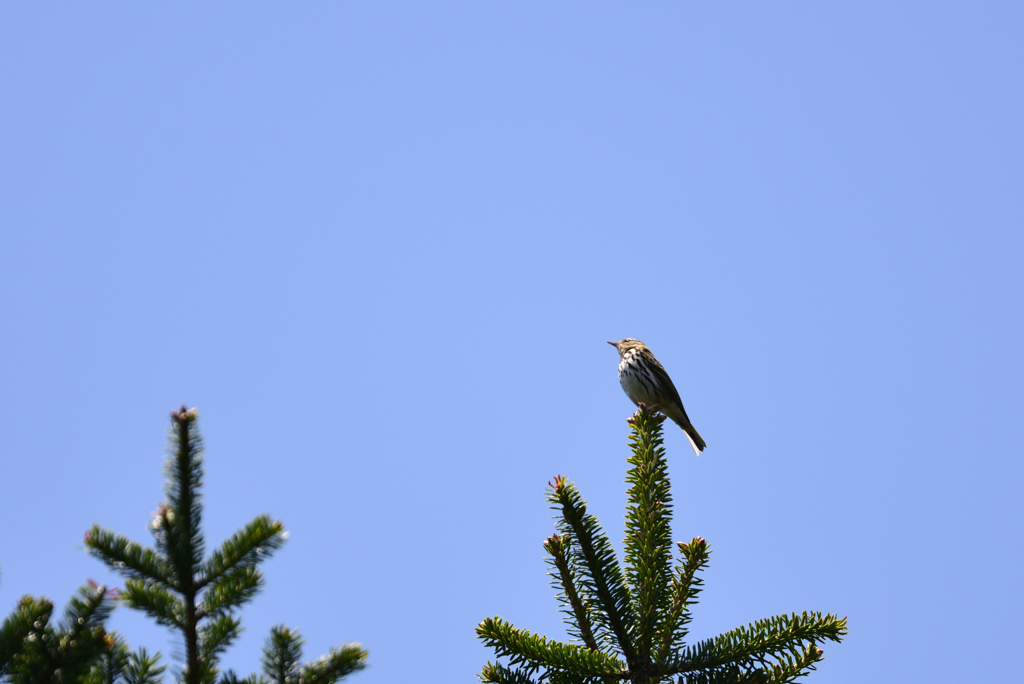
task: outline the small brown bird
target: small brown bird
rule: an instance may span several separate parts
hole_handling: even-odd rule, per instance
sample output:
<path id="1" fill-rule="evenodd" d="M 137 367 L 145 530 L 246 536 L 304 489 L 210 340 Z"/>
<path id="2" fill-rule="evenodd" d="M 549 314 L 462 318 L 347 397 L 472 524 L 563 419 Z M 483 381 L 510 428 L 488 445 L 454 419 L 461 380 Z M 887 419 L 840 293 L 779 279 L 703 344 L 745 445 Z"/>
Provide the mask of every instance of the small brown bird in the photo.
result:
<path id="1" fill-rule="evenodd" d="M 656 408 L 680 426 L 686 435 L 695 454 L 699 455 L 706 447 L 706 443 L 691 423 L 684 408 L 678 392 L 666 371 L 647 346 L 638 340 L 631 338 L 626 338 L 616 342 L 607 342 L 617 349 L 620 355 L 618 374 L 621 386 L 631 401 L 638 405 L 642 403 L 648 408 L 652 409 Z"/>

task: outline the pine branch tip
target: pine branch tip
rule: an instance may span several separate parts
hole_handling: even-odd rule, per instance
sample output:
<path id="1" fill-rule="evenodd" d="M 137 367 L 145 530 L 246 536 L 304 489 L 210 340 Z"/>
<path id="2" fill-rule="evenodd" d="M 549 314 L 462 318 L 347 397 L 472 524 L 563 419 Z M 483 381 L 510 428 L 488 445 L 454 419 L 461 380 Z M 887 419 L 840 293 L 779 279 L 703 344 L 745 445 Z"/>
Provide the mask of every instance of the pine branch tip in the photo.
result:
<path id="1" fill-rule="evenodd" d="M 180 425 L 183 425 L 197 418 L 198 414 L 198 409 L 194 407 L 190 409 L 183 403 L 179 409 L 170 411 L 170 415 L 173 420 Z"/>
<path id="2" fill-rule="evenodd" d="M 564 488 L 566 481 L 566 477 L 561 475 L 555 475 L 553 480 L 548 482 L 549 488 L 553 490 L 556 494 L 560 493 Z"/>

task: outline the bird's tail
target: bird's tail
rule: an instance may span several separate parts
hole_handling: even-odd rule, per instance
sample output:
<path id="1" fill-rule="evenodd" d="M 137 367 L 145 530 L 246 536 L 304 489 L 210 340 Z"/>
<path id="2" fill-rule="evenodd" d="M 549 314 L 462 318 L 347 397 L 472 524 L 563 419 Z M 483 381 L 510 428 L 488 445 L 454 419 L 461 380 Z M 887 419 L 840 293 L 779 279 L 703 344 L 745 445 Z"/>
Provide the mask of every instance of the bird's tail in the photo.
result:
<path id="1" fill-rule="evenodd" d="M 694 427 L 689 423 L 682 428 L 694 452 L 697 457 L 707 447 L 706 443 Z"/>

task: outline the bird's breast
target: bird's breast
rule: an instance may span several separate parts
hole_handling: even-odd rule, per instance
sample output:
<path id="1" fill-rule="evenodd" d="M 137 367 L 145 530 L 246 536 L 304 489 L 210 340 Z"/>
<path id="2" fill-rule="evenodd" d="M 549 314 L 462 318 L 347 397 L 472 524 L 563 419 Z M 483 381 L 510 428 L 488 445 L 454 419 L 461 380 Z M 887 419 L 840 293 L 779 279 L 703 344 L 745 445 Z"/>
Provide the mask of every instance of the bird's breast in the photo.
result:
<path id="1" fill-rule="evenodd" d="M 631 356 L 626 356 L 620 361 L 618 372 L 620 383 L 627 396 L 635 403 L 655 404 L 657 395 L 653 379 Z"/>

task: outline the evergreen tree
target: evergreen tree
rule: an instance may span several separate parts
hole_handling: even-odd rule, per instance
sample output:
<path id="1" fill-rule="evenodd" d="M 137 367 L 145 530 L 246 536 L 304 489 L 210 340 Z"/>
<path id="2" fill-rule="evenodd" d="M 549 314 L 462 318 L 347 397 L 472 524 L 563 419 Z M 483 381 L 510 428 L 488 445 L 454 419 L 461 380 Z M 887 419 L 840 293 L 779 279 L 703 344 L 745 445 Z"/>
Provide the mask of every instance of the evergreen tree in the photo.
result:
<path id="1" fill-rule="evenodd" d="M 548 501 L 559 514 L 558 531 L 544 542 L 552 580 L 570 634 L 579 644 L 557 642 L 521 629 L 495 616 L 477 625 L 477 636 L 505 662 L 486 663 L 480 676 L 482 682 L 525 684 L 536 682 L 606 684 L 617 681 L 645 684 L 676 681 L 681 684 L 785 683 L 807 674 L 824 657 L 817 643 L 827 640 L 839 642 L 846 633 L 846 618 L 815 612 L 771 617 L 694 644 L 686 643 L 692 608 L 704 583 L 698 574 L 707 566 L 711 549 L 703 538 L 675 543 L 681 556 L 673 565 L 670 523 L 672 503 L 662 436 L 662 418 L 641 407 L 630 420 L 631 428 L 624 562 L 621 566 L 608 538 L 573 484 L 559 475 L 550 486 Z"/>
<path id="2" fill-rule="evenodd" d="M 24 596 L 13 611 L 0 626 L 0 678 L 13 684 L 68 684 L 80 681 L 87 676 L 94 664 L 113 644 L 112 637 L 105 632 L 103 625 L 113 607 L 113 595 L 103 587 L 91 583 L 80 588 L 77 596 L 68 601 L 61 624 L 55 627 L 51 623 L 53 604 L 49 599 Z"/>
<path id="3" fill-rule="evenodd" d="M 92 669 L 88 677 L 84 679 L 83 684 L 159 684 L 162 680 L 162 675 L 166 667 L 159 664 L 160 652 L 150 656 L 145 649 L 140 647 L 137 651 L 131 652 L 127 644 L 121 636 L 115 632 L 111 634 L 110 646 L 102 655 Z"/>
<path id="4" fill-rule="evenodd" d="M 283 625 L 272 627 L 271 633 L 264 645 L 262 662 L 263 668 L 263 676 L 253 675 L 241 681 L 230 671 L 224 679 L 224 684 L 326 684 L 362 667 L 364 654 L 356 645 L 348 645 L 333 649 L 328 655 L 301 665 L 303 639 L 297 630 L 290 629 Z"/>
<path id="5" fill-rule="evenodd" d="M 263 577 L 257 566 L 281 546 L 287 537 L 282 523 L 264 515 L 258 516 L 227 540 L 208 557 L 204 558 L 205 542 L 201 529 L 202 440 L 197 425 L 197 411 L 182 409 L 171 413 L 171 443 L 166 466 L 166 502 L 160 506 L 151 526 L 156 545 L 150 549 L 94 524 L 84 538 L 90 553 L 127 578 L 119 599 L 131 608 L 143 611 L 157 622 L 179 632 L 184 642 L 184 667 L 178 679 L 184 684 L 213 684 L 219 672 L 218 658 L 241 632 L 241 623 L 234 610 L 253 598 L 263 585 Z M 352 645 L 331 652 L 343 653 L 348 670 L 340 666 L 317 682 L 331 683 L 351 671 L 365 666 L 366 652 Z"/>

